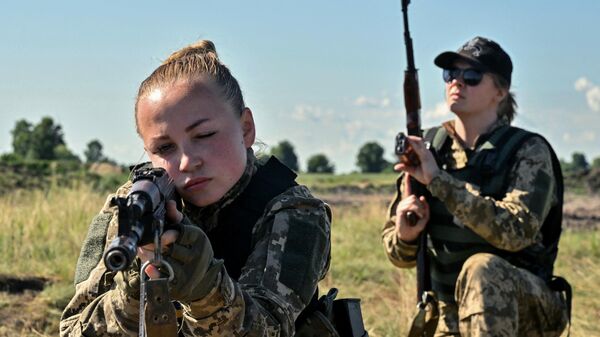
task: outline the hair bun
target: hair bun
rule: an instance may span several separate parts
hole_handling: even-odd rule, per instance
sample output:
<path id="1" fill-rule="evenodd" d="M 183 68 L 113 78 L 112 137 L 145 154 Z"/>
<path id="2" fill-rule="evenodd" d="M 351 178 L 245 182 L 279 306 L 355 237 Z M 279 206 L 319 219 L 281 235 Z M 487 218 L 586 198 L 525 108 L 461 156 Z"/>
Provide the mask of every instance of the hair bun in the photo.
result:
<path id="1" fill-rule="evenodd" d="M 200 40 L 172 53 L 162 64 L 166 64 L 180 60 L 187 57 L 196 55 L 211 56 L 218 60 L 218 55 L 216 51 L 216 48 L 213 42 L 209 40 Z"/>

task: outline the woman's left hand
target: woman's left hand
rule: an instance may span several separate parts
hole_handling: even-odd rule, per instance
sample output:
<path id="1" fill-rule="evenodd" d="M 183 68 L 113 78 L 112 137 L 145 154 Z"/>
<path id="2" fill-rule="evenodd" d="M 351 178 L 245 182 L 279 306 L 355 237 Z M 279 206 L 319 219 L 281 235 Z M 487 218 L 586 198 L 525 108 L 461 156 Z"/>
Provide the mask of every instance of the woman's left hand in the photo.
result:
<path id="1" fill-rule="evenodd" d="M 183 214 L 177 210 L 175 201 L 169 200 L 166 205 L 166 217 L 169 222 L 174 223 L 180 223 L 183 217 Z M 161 250 L 163 253 L 168 250 L 171 245 L 176 241 L 179 235 L 179 231 L 170 229 L 164 232 L 161 237 Z M 138 255 L 143 263 L 154 258 L 154 249 L 155 245 L 153 243 L 138 247 Z M 149 265 L 144 272 L 152 279 L 155 279 L 161 277 L 161 275 L 157 268 L 153 265 Z"/>
<path id="2" fill-rule="evenodd" d="M 412 166 L 407 162 L 400 162 L 393 167 L 397 171 L 403 171 L 409 174 L 422 184 L 428 185 L 431 181 L 439 172 L 439 168 L 432 154 L 426 146 L 422 138 L 414 136 L 406 136 L 409 142 L 413 152 L 418 156 L 420 163 L 418 166 Z"/>

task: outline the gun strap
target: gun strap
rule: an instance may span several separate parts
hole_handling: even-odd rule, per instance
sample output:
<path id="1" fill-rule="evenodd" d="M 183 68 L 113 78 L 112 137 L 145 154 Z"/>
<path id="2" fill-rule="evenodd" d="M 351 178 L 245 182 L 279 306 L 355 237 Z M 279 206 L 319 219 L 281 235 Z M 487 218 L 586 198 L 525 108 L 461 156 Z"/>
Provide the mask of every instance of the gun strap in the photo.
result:
<path id="1" fill-rule="evenodd" d="M 177 337 L 177 322 L 175 306 L 171 303 L 168 290 L 168 278 L 158 278 L 160 279 L 147 280 L 145 283 L 146 299 L 144 314 L 145 331 L 147 337 Z"/>
<path id="2" fill-rule="evenodd" d="M 439 318 L 439 313 L 438 302 L 433 292 L 424 292 L 421 300 L 417 305 L 417 312 L 414 318 L 407 337 L 433 337 L 436 330 Z"/>

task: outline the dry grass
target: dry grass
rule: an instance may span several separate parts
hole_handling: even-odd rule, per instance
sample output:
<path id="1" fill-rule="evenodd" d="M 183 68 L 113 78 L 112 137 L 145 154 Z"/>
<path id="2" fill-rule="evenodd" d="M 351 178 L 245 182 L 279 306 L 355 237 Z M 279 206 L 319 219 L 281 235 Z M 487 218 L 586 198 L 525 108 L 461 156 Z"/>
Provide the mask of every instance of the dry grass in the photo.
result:
<path id="1" fill-rule="evenodd" d="M 403 270 L 396 268 L 387 260 L 381 243 L 380 234 L 384 219 L 387 205 L 381 196 L 359 197 L 349 197 L 344 200 L 334 196 L 324 196 L 324 199 L 333 201 L 334 221 L 332 231 L 332 264 L 329 276 L 320 285 L 322 292 L 331 287 L 339 287 L 341 297 L 360 297 L 366 326 L 371 337 L 384 336 L 406 336 L 409 323 L 415 313 L 416 295 L 416 284 L 414 270 Z M 564 276 L 570 281 L 574 291 L 572 328 L 570 336 L 597 336 L 600 325 L 600 290 L 598 286 L 600 278 L 600 233 L 595 230 L 572 231 L 567 229 L 562 237 L 555 273 Z M 600 214 L 600 204 L 596 208 Z"/>
<path id="2" fill-rule="evenodd" d="M 29 191 L 20 190 L 0 197 L 0 273 L 15 276 L 35 276 L 50 279 L 51 285 L 39 294 L 28 292 L 18 295 L 13 295 L 0 292 L 0 336 L 58 336 L 58 324 L 61 312 L 74 292 L 72 284 L 75 265 L 79 254 L 80 247 L 87 231 L 87 226 L 94 214 L 98 212 L 104 201 L 105 197 L 93 192 L 88 186 L 79 186 L 74 188 L 52 188 L 46 191 L 39 190 Z"/>
<path id="3" fill-rule="evenodd" d="M 0 292 L 0 336 L 57 336 L 59 314 L 73 293 L 72 278 L 81 243 L 86 234 L 88 223 L 104 202 L 106 196 L 95 193 L 85 185 L 70 189 L 56 188 L 45 191 L 16 192 L 0 197 L 0 266 L 0 273 L 41 276 L 52 279 L 54 283 L 39 294 L 28 293 L 16 296 Z M 332 230 L 332 263 L 329 275 L 320 284 L 321 293 L 332 287 L 337 287 L 340 291 L 339 297 L 357 297 L 361 299 L 365 324 L 371 337 L 398 336 L 406 334 L 408 324 L 415 309 L 415 283 L 414 270 L 401 270 L 394 267 L 386 258 L 380 239 L 380 232 L 386 209 L 387 196 L 368 195 L 337 194 L 323 197 L 332 203 L 334 218 Z M 575 291 L 572 336 L 595 336 L 600 325 L 600 290 L 597 285 L 600 278 L 600 235 L 594 230 L 566 231 L 561 242 L 556 272 L 567 277 L 572 283 Z"/>

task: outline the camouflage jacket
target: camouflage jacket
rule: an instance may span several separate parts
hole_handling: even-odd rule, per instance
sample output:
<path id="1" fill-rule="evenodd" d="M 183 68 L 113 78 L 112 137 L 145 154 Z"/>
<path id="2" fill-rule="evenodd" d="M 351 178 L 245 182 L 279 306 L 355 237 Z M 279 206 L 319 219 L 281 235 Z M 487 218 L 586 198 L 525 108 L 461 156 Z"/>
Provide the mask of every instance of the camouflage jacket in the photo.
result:
<path id="1" fill-rule="evenodd" d="M 494 247 L 508 251 L 517 251 L 542 241 L 540 229 L 552 206 L 558 202 L 550 151 L 544 140 L 538 137 L 532 137 L 516 152 L 514 164 L 509 174 L 509 186 L 505 195 L 500 201 L 480 194 L 479 187 L 459 180 L 441 169 L 426 187 L 432 195 L 442 201 L 448 210 L 461 223 L 489 242 Z M 415 266 L 417 246 L 400 240 L 395 227 L 396 215 L 396 207 L 402 198 L 403 176 L 398 179 L 396 195 L 389 207 L 387 220 L 382 231 L 382 238 L 386 253 L 393 264 L 403 268 Z M 452 169 L 462 169 L 467 163 L 467 149 L 455 134 L 453 121 L 442 124 L 452 139 L 451 151 L 447 165 Z M 500 119 L 489 129 L 490 133 L 509 122 L 506 119 Z"/>
<path id="2" fill-rule="evenodd" d="M 206 297 L 189 304 L 183 304 L 183 321 L 179 332 L 186 336 L 293 336 L 295 319 L 307 305 L 316 289 L 318 281 L 324 277 L 329 267 L 331 213 L 329 207 L 322 201 L 313 197 L 305 186 L 293 186 L 270 201 L 253 229 L 253 249 L 244 266 L 239 280 L 233 280 L 223 268 L 219 276 L 217 284 Z M 103 251 L 117 233 L 117 222 L 116 209 L 108 203 L 112 195 L 91 224 L 87 238 L 83 245 L 75 277 L 75 294 L 63 312 L 60 324 L 60 336 L 136 336 L 138 331 L 139 300 L 122 294 L 113 280 L 115 274 L 107 270 L 100 258 Z M 246 171 L 240 180 L 218 203 L 202 208 L 184 204 L 184 214 L 205 230 L 218 226 L 216 222 L 218 212 L 240 195 L 258 168 L 254 155 L 250 152 Z M 131 185 L 127 183 L 117 191 L 116 195 L 126 195 Z"/>

